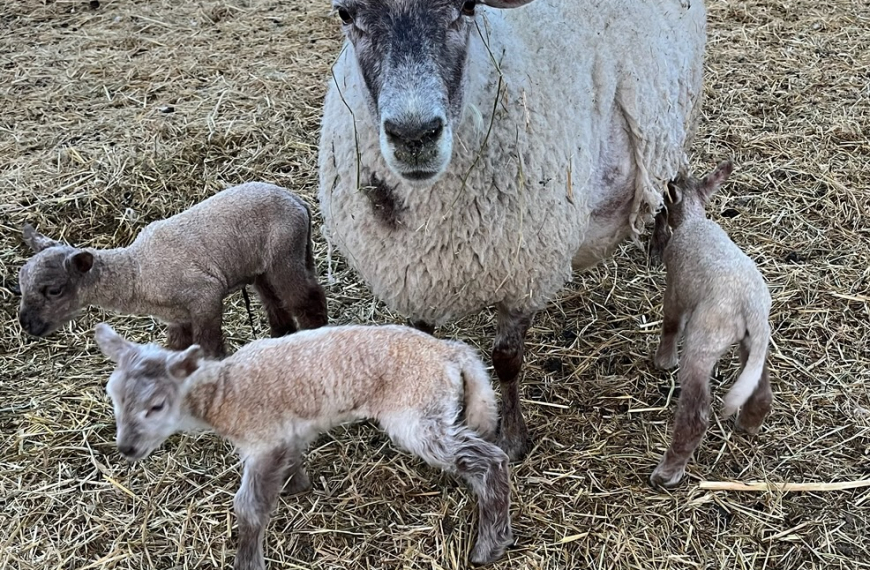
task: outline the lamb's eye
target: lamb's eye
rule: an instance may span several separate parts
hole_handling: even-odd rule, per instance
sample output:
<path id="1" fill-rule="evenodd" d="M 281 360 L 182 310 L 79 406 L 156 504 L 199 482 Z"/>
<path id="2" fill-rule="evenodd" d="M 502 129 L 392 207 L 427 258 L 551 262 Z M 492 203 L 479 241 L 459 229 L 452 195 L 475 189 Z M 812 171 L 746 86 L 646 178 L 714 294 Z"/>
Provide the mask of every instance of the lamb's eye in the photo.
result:
<path id="1" fill-rule="evenodd" d="M 345 25 L 353 24 L 353 19 L 350 13 L 347 9 L 340 7 L 337 11 L 340 18 Z"/>
<path id="2" fill-rule="evenodd" d="M 161 403 L 154 405 L 150 408 L 149 413 L 156 413 L 162 411 L 164 407 L 165 402 L 161 402 Z"/>
<path id="3" fill-rule="evenodd" d="M 464 3 L 461 10 L 462 14 L 466 16 L 474 16 L 477 2 L 474 0 L 469 0 Z"/>
<path id="4" fill-rule="evenodd" d="M 58 287 L 48 287 L 45 292 L 46 296 L 50 298 L 56 298 L 62 295 L 64 291 L 63 285 Z"/>

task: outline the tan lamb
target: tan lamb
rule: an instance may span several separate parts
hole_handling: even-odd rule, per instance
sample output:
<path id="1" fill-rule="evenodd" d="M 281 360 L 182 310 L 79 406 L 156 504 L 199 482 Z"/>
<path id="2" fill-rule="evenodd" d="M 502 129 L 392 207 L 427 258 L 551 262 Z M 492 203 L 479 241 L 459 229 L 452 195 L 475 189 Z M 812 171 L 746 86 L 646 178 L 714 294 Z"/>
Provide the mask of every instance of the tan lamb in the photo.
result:
<path id="1" fill-rule="evenodd" d="M 281 338 L 253 341 L 222 361 L 206 359 L 197 345 L 182 352 L 127 341 L 105 324 L 96 327 L 95 339 L 105 355 L 118 364 L 106 387 L 114 406 L 117 425 L 117 444 L 121 453 L 133 461 L 145 458 L 175 432 L 202 429 L 211 430 L 233 443 L 243 459 L 244 473 L 234 503 L 239 531 L 239 544 L 234 565 L 235 570 L 261 570 L 265 567 L 263 547 L 264 531 L 283 485 L 291 492 L 305 491 L 311 484 L 302 464 L 302 452 L 317 435 L 343 423 L 365 419 L 376 420 L 394 443 L 432 465 L 465 479 L 479 498 L 479 532 L 470 560 L 478 565 L 499 559 L 512 541 L 508 456 L 492 442 L 497 426 L 496 402 L 488 374 L 475 350 L 462 343 L 442 340 L 403 326 L 354 326 L 324 327 Z"/>
<path id="2" fill-rule="evenodd" d="M 24 240 L 36 254 L 21 268 L 19 280 L 22 297 L 18 316 L 23 329 L 34 336 L 46 336 L 73 318 L 82 309 L 91 304 L 122 313 L 153 316 L 167 323 L 168 346 L 181 350 L 195 343 L 211 356 L 224 355 L 222 328 L 223 298 L 247 284 L 252 284 L 265 307 L 272 336 L 281 336 L 301 328 L 316 328 L 327 323 L 325 294 L 316 277 L 311 245 L 311 217 L 306 204 L 288 190 L 271 184 L 252 182 L 226 189 L 179 214 L 147 225 L 130 246 L 109 250 L 75 248 L 39 234 L 30 224 L 23 227 Z"/>
<path id="3" fill-rule="evenodd" d="M 667 214 L 657 216 L 653 250 L 666 243 L 664 256 L 667 272 L 662 335 L 654 360 L 657 368 L 668 369 L 678 365 L 677 344 L 681 336 L 685 338 L 679 374 L 681 390 L 670 446 L 651 476 L 651 484 L 669 487 L 678 484 L 684 475 L 686 466 L 708 427 L 711 401 L 709 381 L 713 368 L 721 356 L 733 343 L 740 342 L 740 375 L 724 399 L 723 417 L 730 416 L 740 409 L 737 427 L 756 434 L 773 403 L 766 360 L 771 331 L 769 323 L 771 299 L 768 287 L 753 261 L 736 246 L 718 224 L 706 218 L 705 205 L 730 174 L 733 167 L 730 162 L 724 162 L 701 180 L 689 177 L 670 183 Z M 674 230 L 670 239 L 663 224 L 668 224 Z"/>

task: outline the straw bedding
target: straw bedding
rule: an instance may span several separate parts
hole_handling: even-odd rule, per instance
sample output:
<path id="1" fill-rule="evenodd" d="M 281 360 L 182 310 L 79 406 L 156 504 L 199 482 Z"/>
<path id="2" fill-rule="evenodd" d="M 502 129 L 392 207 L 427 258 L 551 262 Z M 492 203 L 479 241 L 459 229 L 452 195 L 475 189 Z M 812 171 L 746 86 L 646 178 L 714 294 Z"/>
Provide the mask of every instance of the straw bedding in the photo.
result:
<path id="1" fill-rule="evenodd" d="M 536 320 L 529 335 L 523 399 L 537 447 L 513 472 L 516 546 L 497 568 L 870 568 L 870 492 L 867 488 L 786 493 L 701 490 L 699 481 L 827 483 L 868 479 L 870 463 L 870 4 L 848 0 L 709 0 L 710 30 L 704 115 L 692 155 L 697 171 L 731 155 L 738 169 L 709 211 L 760 266 L 773 294 L 771 363 L 776 397 L 773 412 L 758 438 L 732 434 L 731 422 L 714 422 L 682 486 L 671 492 L 652 491 L 645 482 L 666 444 L 678 392 L 674 375 L 655 371 L 650 362 L 660 325 L 663 272 L 632 245 L 576 279 Z M 28 339 L 17 324 L 17 270 L 29 254 L 20 242 L 20 226 L 27 220 L 51 236 L 99 248 L 128 243 L 144 224 L 179 211 L 228 185 L 256 178 L 288 186 L 316 207 L 316 151 L 319 110 L 331 62 L 341 47 L 338 26 L 325 0 L 78 1 L 5 1 L 0 9 L 0 308 L 0 567 L 13 569 L 226 568 L 235 554 L 231 500 L 239 481 L 239 465 L 233 451 L 212 435 L 174 437 L 148 460 L 128 465 L 114 449 L 114 421 L 104 385 L 112 367 L 92 342 L 93 325 L 105 319 L 136 340 L 164 340 L 162 326 L 147 318 L 118 317 L 92 310 L 48 339 Z M 360 424 L 321 437 L 307 455 L 315 490 L 301 497 L 282 497 L 266 537 L 269 568 L 463 568 L 476 525 L 472 496 L 460 484 L 394 449 L 375 428 Z M 338 258 L 328 290 L 332 322 L 398 322 Z M 227 301 L 226 330 L 234 348 L 267 330 L 260 310 L 252 333 L 240 295 Z M 485 312 L 438 331 L 488 350 L 494 330 L 493 315 Z M 718 367 L 713 390 L 720 397 L 737 364 L 733 356 Z M 326 250 L 318 235 L 317 260 L 325 282 Z"/>

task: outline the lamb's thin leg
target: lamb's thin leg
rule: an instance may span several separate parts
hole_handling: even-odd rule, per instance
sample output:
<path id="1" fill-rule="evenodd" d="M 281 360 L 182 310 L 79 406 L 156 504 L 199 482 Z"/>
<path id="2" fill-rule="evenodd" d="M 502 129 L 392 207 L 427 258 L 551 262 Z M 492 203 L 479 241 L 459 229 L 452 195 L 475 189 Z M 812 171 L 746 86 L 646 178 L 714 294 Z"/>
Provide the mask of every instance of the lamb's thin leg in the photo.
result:
<path id="1" fill-rule="evenodd" d="M 768 367 L 765 363 L 759 383 L 753 393 L 741 409 L 736 422 L 737 428 L 750 434 L 757 434 L 765 418 L 771 410 L 773 396 L 770 384 Z M 747 336 L 740 343 L 740 356 L 741 366 L 738 374 L 744 369 L 749 353 Z"/>
<path id="2" fill-rule="evenodd" d="M 193 344 L 193 333 L 190 323 L 172 323 L 167 325 L 167 348 L 174 350 L 184 350 Z"/>
<path id="3" fill-rule="evenodd" d="M 685 319 L 675 301 L 672 287 L 669 285 L 665 293 L 663 307 L 663 319 L 661 340 L 655 354 L 654 361 L 657 368 L 664 370 L 670 369 L 678 364 L 677 345 L 684 329 Z"/>
<path id="4" fill-rule="evenodd" d="M 270 288 L 281 302 L 281 307 L 293 314 L 300 329 L 310 329 L 319 327 L 327 324 L 327 309 L 325 292 L 317 280 L 312 276 L 308 275 L 308 270 L 304 265 L 296 264 L 285 264 L 271 268 L 264 276 Z"/>
<path id="5" fill-rule="evenodd" d="M 430 335 L 434 335 L 435 330 L 435 326 L 428 322 L 420 320 L 410 320 L 409 325 L 413 328 Z"/>
<path id="6" fill-rule="evenodd" d="M 279 337 L 296 332 L 297 328 L 290 311 L 285 308 L 282 301 L 276 294 L 264 276 L 258 276 L 254 281 L 254 287 L 261 301 L 266 312 L 270 328 L 270 333 L 272 337 Z"/>
<path id="7" fill-rule="evenodd" d="M 312 329 L 321 327 L 328 323 L 328 317 L 325 291 L 315 278 L 308 278 L 304 283 L 304 293 L 301 297 L 300 301 L 294 306 L 293 311 L 299 324 L 302 329 Z"/>
<path id="8" fill-rule="evenodd" d="M 210 356 L 221 358 L 226 355 L 222 332 L 222 302 L 219 298 L 216 302 L 209 303 L 205 302 L 200 306 L 192 308 L 193 319 L 191 324 L 192 328 L 192 341 L 197 344 Z"/>
<path id="9" fill-rule="evenodd" d="M 289 466 L 287 472 L 288 480 L 283 488 L 283 492 L 290 495 L 302 493 L 309 491 L 312 487 L 309 476 L 305 470 L 300 446 L 291 450 Z"/>
<path id="10" fill-rule="evenodd" d="M 500 559 L 513 541 L 510 517 L 510 492 L 509 459 L 502 449 L 487 441 L 465 426 L 450 425 L 443 419 L 417 416 L 413 418 L 399 417 L 381 420 L 381 424 L 396 444 L 420 457 L 429 464 L 461 477 L 470 485 L 478 500 L 479 518 L 478 536 L 470 557 L 472 564 L 487 564 Z"/>
<path id="11" fill-rule="evenodd" d="M 688 345 L 691 340 L 689 336 L 679 375 L 681 390 L 674 424 L 671 444 L 651 476 L 650 481 L 653 485 L 667 487 L 675 486 L 680 482 L 685 472 L 685 468 L 693 453 L 701 441 L 709 423 L 711 400 L 709 385 L 709 378 L 713 368 L 721 353 L 717 350 L 694 350 Z"/>
<path id="12" fill-rule="evenodd" d="M 234 499 L 234 508 L 238 523 L 239 541 L 233 570 L 264 570 L 265 566 L 263 544 L 265 529 L 289 470 L 294 456 L 297 452 L 295 446 L 282 446 L 246 457 L 244 463 L 244 471 L 241 485 Z"/>
<path id="13" fill-rule="evenodd" d="M 498 311 L 496 337 L 492 354 L 492 361 L 501 386 L 502 397 L 500 417 L 501 421 L 497 443 L 507 454 L 511 460 L 518 460 L 524 457 L 530 448 L 529 434 L 523 416 L 520 401 L 520 375 L 523 361 L 525 336 L 534 315 L 512 310 L 499 306 Z"/>

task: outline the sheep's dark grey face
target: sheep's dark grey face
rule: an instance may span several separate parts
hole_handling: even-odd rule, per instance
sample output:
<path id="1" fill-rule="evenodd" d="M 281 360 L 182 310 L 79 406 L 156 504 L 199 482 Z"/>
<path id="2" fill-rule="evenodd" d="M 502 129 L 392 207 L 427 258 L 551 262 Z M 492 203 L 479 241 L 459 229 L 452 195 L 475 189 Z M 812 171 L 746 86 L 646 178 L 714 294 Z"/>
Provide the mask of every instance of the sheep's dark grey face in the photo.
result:
<path id="1" fill-rule="evenodd" d="M 452 152 L 454 128 L 462 112 L 464 74 L 476 2 L 463 0 L 334 0 L 333 4 L 343 23 L 343 29 L 353 46 L 366 89 L 371 110 L 379 125 L 381 151 L 390 169 L 408 181 L 420 184 L 431 184 L 448 167 Z"/>
<path id="2" fill-rule="evenodd" d="M 57 245 L 39 252 L 22 267 L 19 273 L 19 285 L 22 296 L 19 309 L 19 320 L 23 329 L 34 336 L 46 336 L 74 317 L 81 307 L 78 292 L 81 281 L 91 267 L 92 259 L 89 253 L 64 245 Z"/>

